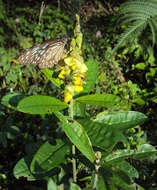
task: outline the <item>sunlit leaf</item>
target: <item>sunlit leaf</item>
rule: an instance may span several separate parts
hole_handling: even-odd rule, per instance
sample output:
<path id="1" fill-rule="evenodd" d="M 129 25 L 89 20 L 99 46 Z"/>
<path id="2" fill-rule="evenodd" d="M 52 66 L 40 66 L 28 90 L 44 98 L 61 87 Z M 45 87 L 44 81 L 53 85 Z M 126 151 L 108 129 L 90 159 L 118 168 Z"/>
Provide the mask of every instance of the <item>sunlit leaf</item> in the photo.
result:
<path id="1" fill-rule="evenodd" d="M 147 118 L 143 113 L 132 111 L 121 111 L 117 112 L 113 112 L 102 115 L 101 116 L 96 118 L 94 121 L 98 122 L 102 124 L 104 124 L 109 127 L 111 127 L 118 130 L 125 130 L 131 128 L 144 122 Z"/>
<path id="2" fill-rule="evenodd" d="M 77 184 L 73 183 L 70 184 L 70 189 L 68 190 L 81 190 L 81 189 Z"/>
<path id="3" fill-rule="evenodd" d="M 47 69 L 41 69 L 41 72 L 44 73 L 45 76 L 55 85 L 56 85 L 59 89 L 62 83 L 63 85 L 63 81 L 58 78 L 53 78 L 52 76 L 54 72 L 53 70 Z"/>
<path id="4" fill-rule="evenodd" d="M 106 150 L 110 150 L 114 147 L 116 143 L 122 141 L 123 139 L 123 134 L 119 131 L 111 129 L 113 128 L 108 128 L 108 126 L 104 124 L 104 125 L 90 120 L 88 119 L 81 119 L 77 121 L 82 124 L 85 129 L 94 147 L 95 146 L 96 146 Z"/>
<path id="5" fill-rule="evenodd" d="M 77 101 L 81 103 L 86 104 L 92 105 L 105 107 L 108 108 L 113 106 L 119 102 L 120 100 L 120 98 L 114 95 L 108 94 L 92 94 L 94 95 L 90 95 L 82 96 L 81 97 L 74 99 Z"/>
<path id="6" fill-rule="evenodd" d="M 62 110 L 68 107 L 68 106 L 65 102 L 61 102 L 61 101 L 55 98 L 47 96 L 39 95 L 35 95 L 24 98 L 20 101 L 17 108 L 19 112 L 20 111 L 25 113 L 34 114 L 41 114 L 52 113 L 53 111 L 57 111 Z"/>
<path id="7" fill-rule="evenodd" d="M 93 88 L 95 84 L 97 78 L 98 72 L 98 62 L 92 59 L 89 59 L 86 63 L 86 64 L 88 68 L 87 72 L 86 73 L 85 84 L 83 86 L 83 90 L 84 88 L 83 92 L 90 92 Z"/>
<path id="8" fill-rule="evenodd" d="M 155 155 L 157 152 L 157 150 L 152 145 L 148 144 L 143 144 L 138 146 L 137 145 L 137 150 L 133 156 L 134 159 L 146 159 L 150 157 L 151 156 Z"/>
<path id="9" fill-rule="evenodd" d="M 84 155 L 92 162 L 94 162 L 95 158 L 95 154 L 92 148 L 92 146 L 89 138 L 85 130 L 82 126 L 81 124 L 76 121 L 69 120 L 60 113 L 58 112 L 59 113 L 55 113 L 57 117 L 61 120 L 62 124 L 61 126 L 65 133 L 71 141 L 80 151 Z"/>
<path id="10" fill-rule="evenodd" d="M 51 178 L 49 178 L 47 186 L 47 190 L 59 190 L 57 186 Z"/>

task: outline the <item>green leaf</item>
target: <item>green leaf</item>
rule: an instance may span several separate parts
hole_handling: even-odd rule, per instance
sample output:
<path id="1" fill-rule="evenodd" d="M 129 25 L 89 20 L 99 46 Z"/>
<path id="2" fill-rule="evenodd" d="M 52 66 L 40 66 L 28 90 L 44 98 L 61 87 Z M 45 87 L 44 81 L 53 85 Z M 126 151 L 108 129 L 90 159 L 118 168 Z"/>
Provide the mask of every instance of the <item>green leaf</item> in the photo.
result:
<path id="1" fill-rule="evenodd" d="M 144 106 L 146 102 L 141 98 L 137 97 L 139 98 L 132 99 L 134 100 L 132 102 L 137 104 L 141 106 Z"/>
<path id="2" fill-rule="evenodd" d="M 148 144 L 141 144 L 143 145 L 139 145 L 137 148 L 137 152 L 135 152 L 135 154 L 133 156 L 134 159 L 146 159 L 150 157 L 151 156 L 152 156 L 157 153 L 157 150 L 152 145 Z"/>
<path id="3" fill-rule="evenodd" d="M 69 146 L 63 142 L 64 141 L 58 139 L 56 143 L 56 145 L 52 145 L 48 142 L 45 142 L 39 149 L 36 153 L 31 163 L 30 169 L 33 174 L 41 174 L 47 172 L 56 167 L 60 165 L 60 163 L 66 162 L 65 161 L 65 157 L 68 153 L 69 155 L 70 150 Z"/>
<path id="4" fill-rule="evenodd" d="M 133 156 L 135 152 L 133 151 L 135 150 L 118 150 L 114 152 L 111 152 L 113 153 L 105 157 L 104 161 L 108 164 L 114 164 L 124 160 L 125 159 Z"/>
<path id="5" fill-rule="evenodd" d="M 135 183 L 136 187 L 133 189 L 137 188 L 136 189 L 138 188 L 138 190 L 145 190 L 143 187 Z M 128 190 L 130 190 L 129 188 Z M 127 190 L 127 189 L 126 188 L 126 190 Z M 153 189 L 152 188 L 152 190 L 153 190 Z M 155 189 L 154 188 L 154 190 L 155 190 Z"/>
<path id="6" fill-rule="evenodd" d="M 114 112 L 102 115 L 94 120 L 96 122 L 100 122 L 98 123 L 104 124 L 109 127 L 111 127 L 118 130 L 125 130 L 131 128 L 144 122 L 147 118 L 143 113 L 132 111 L 121 111 L 119 112 Z"/>
<path id="7" fill-rule="evenodd" d="M 126 186 L 131 185 L 132 181 L 130 177 L 124 172 L 116 168 L 113 174 L 113 178 L 112 179 L 115 184 L 121 187 L 125 187 L 123 186 L 128 185 Z"/>
<path id="8" fill-rule="evenodd" d="M 126 161 L 124 159 L 123 161 L 117 162 L 115 165 L 115 166 L 127 174 L 129 177 L 134 178 L 138 178 L 139 176 L 138 171 L 131 165 Z"/>
<path id="9" fill-rule="evenodd" d="M 144 145 L 141 145 L 137 147 L 137 151 L 131 150 L 118 150 L 109 155 L 104 158 L 104 161 L 108 163 L 106 164 L 115 164 L 121 161 L 122 161 L 127 158 L 131 157 L 135 159 L 146 159 L 155 154 L 156 152 L 157 154 L 157 150 L 151 145 L 147 144 L 142 144 Z"/>
<path id="10" fill-rule="evenodd" d="M 53 70 L 47 69 L 41 69 L 41 72 L 55 85 L 56 85 L 59 89 L 60 87 L 64 82 L 58 78 L 54 78 L 52 77 L 54 72 Z"/>
<path id="11" fill-rule="evenodd" d="M 29 169 L 29 164 L 31 161 L 30 157 L 25 157 L 20 160 L 18 162 L 15 166 L 13 170 L 13 172 L 14 176 L 18 179 L 21 177 L 26 177 L 28 181 L 32 181 L 36 179 L 31 173 Z"/>
<path id="12" fill-rule="evenodd" d="M 8 143 L 6 133 L 5 131 L 0 131 L 0 144 L 2 144 L 4 148 L 7 148 Z"/>
<path id="13" fill-rule="evenodd" d="M 0 19 L 4 19 L 6 14 L 5 9 L 5 8 L 4 5 L 6 5 L 2 3 L 4 2 L 1 0 L 0 1 Z"/>
<path id="14" fill-rule="evenodd" d="M 107 190 L 107 189 L 104 178 L 101 176 L 99 176 L 98 179 L 96 187 L 96 190 Z"/>
<path id="15" fill-rule="evenodd" d="M 147 20 L 141 20 L 143 19 L 139 20 L 138 20 L 129 25 L 125 31 L 120 35 L 118 39 L 119 39 L 117 44 L 114 48 L 111 53 L 111 56 L 113 56 L 120 46 L 121 46 L 125 43 L 126 43 L 130 40 L 133 35 L 134 37 L 135 38 L 142 33 L 142 31 L 146 28 L 147 24 Z"/>
<path id="16" fill-rule="evenodd" d="M 77 184 L 71 183 L 70 185 L 70 189 L 68 190 L 81 190 L 81 189 Z"/>
<path id="17" fill-rule="evenodd" d="M 137 64 L 136 63 L 135 68 L 142 70 L 143 70 L 148 66 L 144 63 L 142 62 Z"/>
<path id="18" fill-rule="evenodd" d="M 93 146 L 99 147 L 106 150 L 110 150 L 114 147 L 116 143 L 123 140 L 123 136 L 121 132 L 116 130 L 111 129 L 113 128 L 108 128 L 108 126 L 100 124 L 101 123 L 94 122 L 88 119 L 81 119 L 77 121 L 81 124 L 82 124 L 86 131 L 91 141 Z"/>
<path id="19" fill-rule="evenodd" d="M 85 115 L 86 111 L 86 105 L 80 103 L 75 101 L 74 104 L 73 108 L 74 106 L 74 116 L 77 117 L 85 117 L 86 113 Z"/>
<path id="20" fill-rule="evenodd" d="M 51 178 L 49 178 L 47 186 L 47 190 L 59 190 L 57 186 Z"/>
<path id="21" fill-rule="evenodd" d="M 115 184 L 111 181 L 113 180 L 110 180 L 110 184 L 108 185 L 107 190 L 117 190 L 117 186 L 115 186 Z"/>
<path id="22" fill-rule="evenodd" d="M 155 103 L 157 103 L 157 96 L 156 96 L 152 98 L 152 101 Z"/>
<path id="23" fill-rule="evenodd" d="M 15 110 L 17 110 L 17 106 L 20 100 L 24 98 L 26 96 L 19 94 L 21 93 L 10 93 L 12 94 L 8 94 L 4 96 L 3 97 L 1 101 L 2 104 L 6 106 Z"/>
<path id="24" fill-rule="evenodd" d="M 92 162 L 94 162 L 95 158 L 95 154 L 92 148 L 92 146 L 89 138 L 85 130 L 78 122 L 74 121 L 70 121 L 60 113 L 55 112 L 56 116 L 59 118 L 62 123 L 62 128 L 68 137 L 71 141 L 80 151 L 84 155 Z"/>
<path id="25" fill-rule="evenodd" d="M 120 98 L 114 95 L 108 94 L 92 94 L 94 95 L 90 95 L 82 96 L 81 97 L 74 99 L 77 101 L 81 103 L 86 104 L 97 106 L 101 106 L 104 107 L 109 108 L 113 106 L 119 102 L 120 100 Z"/>
<path id="26" fill-rule="evenodd" d="M 127 185 L 119 175 L 115 173 L 112 174 L 114 175 L 110 178 L 110 182 L 111 180 L 114 185 L 115 185 L 116 189 L 116 190 L 119 189 L 119 188 L 124 190 L 123 187 L 124 189 L 126 185 L 127 187 Z"/>
<path id="27" fill-rule="evenodd" d="M 121 190 L 136 190 L 137 188 L 138 187 L 134 184 L 129 185 L 122 183 L 123 184 L 119 184 L 118 186 L 120 189 Z M 145 190 L 143 189 L 137 189 L 140 190 Z"/>
<path id="28" fill-rule="evenodd" d="M 7 126 L 6 131 L 8 140 L 9 139 L 14 139 L 21 134 L 21 132 L 19 128 L 15 126 Z"/>
<path id="29" fill-rule="evenodd" d="M 92 147 L 90 140 L 87 135 L 84 129 L 78 122 L 75 121 L 72 123 L 63 124 L 62 127 L 64 131 L 71 141 L 80 151 L 83 154 L 92 162 L 94 162 L 95 158 L 95 155 L 93 150 Z"/>
<path id="30" fill-rule="evenodd" d="M 84 90 L 82 91 L 87 93 L 90 92 L 93 88 L 95 84 L 97 78 L 98 72 L 98 62 L 92 59 L 89 59 L 86 63 L 86 64 L 88 68 L 87 72 L 86 73 L 85 85 L 84 83 L 83 88 Z"/>
<path id="31" fill-rule="evenodd" d="M 34 96 L 30 96 L 23 99 L 19 102 L 17 109 L 22 112 L 26 113 L 35 114 L 41 114 L 52 113 L 53 111 L 57 111 L 62 110 L 68 107 L 68 105 L 66 103 L 62 102 L 59 100 L 55 98 L 47 96 L 39 95 L 32 95 Z"/>

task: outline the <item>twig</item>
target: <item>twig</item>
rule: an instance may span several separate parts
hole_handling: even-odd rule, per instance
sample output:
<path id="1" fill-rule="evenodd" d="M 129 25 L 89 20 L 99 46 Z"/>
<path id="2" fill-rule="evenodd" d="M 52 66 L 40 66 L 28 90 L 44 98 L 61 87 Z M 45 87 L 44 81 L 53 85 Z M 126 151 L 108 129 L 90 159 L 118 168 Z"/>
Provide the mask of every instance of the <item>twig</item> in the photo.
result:
<path id="1" fill-rule="evenodd" d="M 42 1 L 41 5 L 39 18 L 38 25 L 40 25 L 41 18 L 46 7 L 46 4 L 45 6 L 44 1 Z"/>

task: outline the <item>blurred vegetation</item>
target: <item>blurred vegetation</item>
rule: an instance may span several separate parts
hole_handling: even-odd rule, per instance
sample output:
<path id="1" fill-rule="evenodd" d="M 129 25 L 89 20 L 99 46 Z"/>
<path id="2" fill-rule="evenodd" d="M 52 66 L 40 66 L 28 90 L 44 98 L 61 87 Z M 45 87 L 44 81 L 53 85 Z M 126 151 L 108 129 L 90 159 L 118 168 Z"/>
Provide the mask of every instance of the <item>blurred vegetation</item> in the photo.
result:
<path id="1" fill-rule="evenodd" d="M 98 63 L 99 71 L 93 91 L 95 93 L 107 93 L 119 96 L 123 101 L 122 110 L 135 110 L 144 113 L 149 119 L 142 125 L 128 130 L 126 134 L 131 147 L 136 149 L 137 146 L 148 142 L 155 146 L 157 135 L 156 128 L 157 124 L 157 64 L 155 52 L 156 50 L 156 38 L 155 34 L 157 26 L 156 21 L 157 14 L 151 15 L 149 22 L 150 27 L 142 27 L 140 31 L 145 30 L 141 35 L 130 36 L 131 40 L 125 40 L 122 45 L 117 48 L 113 55 L 113 50 L 121 39 L 131 28 L 129 21 L 121 23 L 119 19 L 122 12 L 119 13 L 120 8 L 124 1 L 115 1 L 110 0 L 106 1 L 100 0 L 93 1 L 87 0 L 68 0 L 44 1 L 46 2 L 29 0 L 24 1 L 16 0 L 11 1 L 7 0 L 0 0 L 0 98 L 11 92 L 30 95 L 36 94 L 51 95 L 63 100 L 63 95 L 62 90 L 58 88 L 48 80 L 38 68 L 33 65 L 24 66 L 13 63 L 12 61 L 21 51 L 41 42 L 54 38 L 68 35 L 69 41 L 73 35 L 73 31 L 75 24 L 75 13 L 80 14 L 81 28 L 83 35 L 83 56 L 86 62 L 93 60 Z M 18 160 L 30 152 L 35 152 L 45 140 L 55 138 L 57 127 L 57 121 L 56 117 L 52 116 L 41 117 L 37 115 L 30 115 L 15 111 L 0 104 L 0 189 L 6 190 L 15 189 L 39 189 L 46 188 L 46 183 L 43 181 L 28 181 L 24 178 L 17 180 L 13 175 L 13 169 Z M 153 158 L 143 162 L 130 160 L 139 173 L 139 178 L 135 180 L 144 188 L 148 190 L 155 190 L 157 187 L 156 155 Z M 88 110 L 89 114 L 93 116 L 102 109 L 94 106 Z M 80 179 L 86 176 L 88 171 L 84 170 L 80 175 Z"/>

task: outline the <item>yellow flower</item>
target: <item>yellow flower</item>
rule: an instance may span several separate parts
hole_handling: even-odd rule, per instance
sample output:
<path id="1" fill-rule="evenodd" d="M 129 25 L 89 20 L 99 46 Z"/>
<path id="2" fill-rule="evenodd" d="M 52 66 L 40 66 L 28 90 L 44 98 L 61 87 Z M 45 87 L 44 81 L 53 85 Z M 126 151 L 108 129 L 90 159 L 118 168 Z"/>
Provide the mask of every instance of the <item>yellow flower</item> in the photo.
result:
<path id="1" fill-rule="evenodd" d="M 58 77 L 62 79 L 66 78 L 63 76 L 70 73 L 70 72 L 69 68 L 66 67 L 65 66 L 59 74 Z"/>
<path id="2" fill-rule="evenodd" d="M 74 91 L 74 86 L 71 84 L 70 84 L 66 86 L 65 91 L 69 91 L 72 95 Z"/>
<path id="3" fill-rule="evenodd" d="M 71 68 L 73 69 L 71 70 L 75 70 L 76 68 L 76 64 L 73 64 Z"/>
<path id="4" fill-rule="evenodd" d="M 82 85 L 82 82 L 81 77 L 74 76 L 74 78 L 73 76 L 74 80 L 73 83 L 76 85 Z"/>
<path id="5" fill-rule="evenodd" d="M 66 70 L 63 70 L 59 73 L 58 77 L 62 79 L 64 79 L 65 71 Z"/>
<path id="6" fill-rule="evenodd" d="M 86 72 L 88 69 L 86 65 L 79 62 L 79 64 L 77 64 L 77 68 L 80 73 L 82 74 L 86 73 Z"/>
<path id="7" fill-rule="evenodd" d="M 75 89 L 75 92 L 81 92 L 83 89 L 83 87 L 79 85 L 73 86 L 75 87 L 74 91 Z"/>
<path id="8" fill-rule="evenodd" d="M 66 103 L 70 101 L 72 98 L 74 94 L 74 86 L 72 85 L 67 85 L 65 89 L 64 96 L 64 100 Z"/>
<path id="9" fill-rule="evenodd" d="M 86 72 L 88 69 L 86 65 L 84 64 L 82 64 L 81 71 L 79 72 L 83 73 L 87 73 Z"/>
<path id="10" fill-rule="evenodd" d="M 67 91 L 65 91 L 64 96 L 64 102 L 68 103 L 72 98 L 73 95 L 69 92 Z"/>
<path id="11" fill-rule="evenodd" d="M 69 66 L 73 66 L 71 65 L 75 64 L 74 58 L 72 57 L 68 57 L 64 59 L 65 64 Z"/>
<path id="12" fill-rule="evenodd" d="M 19 62 L 15 59 L 12 60 L 12 62 L 16 63 L 14 64 L 19 64 Z"/>
<path id="13" fill-rule="evenodd" d="M 80 30 L 80 28 L 79 15 L 76 15 L 76 26 L 74 30 L 74 38 L 72 38 L 70 46 L 70 51 L 69 55 L 67 54 L 68 57 L 65 57 L 64 60 L 65 65 L 64 68 L 67 68 L 60 72 L 60 74 L 59 77 L 64 79 L 64 77 L 67 73 L 67 79 L 69 80 L 65 80 L 66 83 L 68 83 L 65 88 L 64 95 L 64 100 L 65 102 L 69 102 L 73 97 L 75 93 L 75 92 L 79 92 L 83 90 L 83 83 L 85 78 L 85 74 L 88 68 L 87 67 L 84 63 L 84 60 L 83 60 L 81 48 L 82 44 L 82 34 Z M 68 76 L 72 76 L 71 78 L 69 77 Z"/>
<path id="14" fill-rule="evenodd" d="M 65 58 L 64 60 L 66 65 L 72 68 L 72 70 L 75 70 L 77 68 L 78 70 L 81 66 L 82 65 L 83 65 L 79 60 L 74 57 L 70 57 L 72 56 Z"/>

